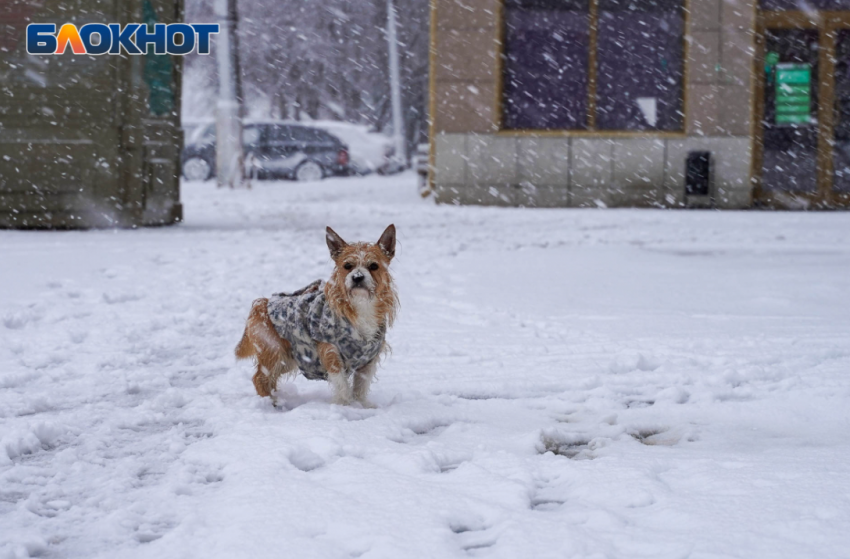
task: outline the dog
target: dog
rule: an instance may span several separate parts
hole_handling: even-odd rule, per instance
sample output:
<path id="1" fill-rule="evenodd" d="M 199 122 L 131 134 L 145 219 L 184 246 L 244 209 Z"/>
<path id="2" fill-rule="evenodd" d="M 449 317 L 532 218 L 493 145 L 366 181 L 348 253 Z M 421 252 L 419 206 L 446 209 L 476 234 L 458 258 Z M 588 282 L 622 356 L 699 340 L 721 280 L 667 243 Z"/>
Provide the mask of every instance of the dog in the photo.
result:
<path id="1" fill-rule="evenodd" d="M 323 379 L 329 381 L 334 393 L 333 403 L 344 405 L 359 402 L 365 407 L 374 407 L 367 398 L 380 358 L 390 349 L 385 340 L 386 331 L 393 325 L 399 304 L 389 266 L 395 255 L 396 233 L 395 226 L 390 224 L 376 243 L 347 243 L 330 227 L 326 227 L 326 241 L 335 267 L 328 282 L 318 280 L 295 292 L 277 294 L 253 302 L 243 335 L 235 350 L 237 359 L 254 358 L 256 365 L 253 381 L 257 394 L 262 397 L 272 396 L 273 405 L 278 405 L 274 395 L 278 380 L 283 376 L 300 372 L 310 379 Z"/>

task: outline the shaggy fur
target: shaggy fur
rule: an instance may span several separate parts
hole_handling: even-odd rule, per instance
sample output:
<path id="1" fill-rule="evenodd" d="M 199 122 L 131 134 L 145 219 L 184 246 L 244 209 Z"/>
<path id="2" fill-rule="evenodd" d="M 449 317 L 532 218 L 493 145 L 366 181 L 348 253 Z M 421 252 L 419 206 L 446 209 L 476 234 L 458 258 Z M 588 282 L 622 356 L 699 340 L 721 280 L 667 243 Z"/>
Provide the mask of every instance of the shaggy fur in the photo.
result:
<path id="1" fill-rule="evenodd" d="M 333 313 L 344 317 L 365 337 L 375 336 L 378 331 L 392 326 L 399 305 L 392 278 L 388 269 L 395 252 L 395 226 L 390 224 L 376 244 L 366 243 L 347 243 L 328 226 L 326 239 L 335 267 L 330 279 L 325 285 L 326 300 Z M 268 299 L 262 298 L 254 301 L 242 338 L 235 350 L 237 359 L 255 358 L 256 368 L 253 381 L 258 395 L 273 397 L 279 378 L 284 375 L 297 373 L 298 366 L 292 355 L 291 344 L 279 335 L 268 315 Z M 328 373 L 328 380 L 334 390 L 335 402 L 345 404 L 356 400 L 368 406 L 367 395 L 376 371 L 379 357 L 353 373 L 351 384 L 347 372 L 342 370 L 342 363 L 337 347 L 320 341 L 317 345 L 321 365 Z M 385 343 L 383 353 L 390 348 Z"/>

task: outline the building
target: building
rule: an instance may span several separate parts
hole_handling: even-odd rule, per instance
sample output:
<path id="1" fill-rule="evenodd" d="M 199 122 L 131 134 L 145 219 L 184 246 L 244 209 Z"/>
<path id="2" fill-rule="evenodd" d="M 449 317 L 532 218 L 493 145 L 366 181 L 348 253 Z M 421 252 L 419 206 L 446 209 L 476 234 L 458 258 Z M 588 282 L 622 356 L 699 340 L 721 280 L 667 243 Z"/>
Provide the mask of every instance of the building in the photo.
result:
<path id="1" fill-rule="evenodd" d="M 182 136 L 179 125 L 181 74 L 181 57 L 146 55 L 139 56 L 73 55 L 68 48 L 65 54 L 48 56 L 27 55 L 25 43 L 26 25 L 32 23 L 76 24 L 121 22 L 171 23 L 182 19 L 182 0 L 5 0 L 0 3 L 0 227 L 45 228 L 126 227 L 175 223 L 182 217 L 182 207 L 179 201 L 179 159 Z"/>
<path id="2" fill-rule="evenodd" d="M 432 0 L 431 148 L 432 188 L 438 201 L 445 203 L 544 206 L 685 206 L 809 208 L 846 207 L 850 202 L 850 0 L 633 0 Z"/>

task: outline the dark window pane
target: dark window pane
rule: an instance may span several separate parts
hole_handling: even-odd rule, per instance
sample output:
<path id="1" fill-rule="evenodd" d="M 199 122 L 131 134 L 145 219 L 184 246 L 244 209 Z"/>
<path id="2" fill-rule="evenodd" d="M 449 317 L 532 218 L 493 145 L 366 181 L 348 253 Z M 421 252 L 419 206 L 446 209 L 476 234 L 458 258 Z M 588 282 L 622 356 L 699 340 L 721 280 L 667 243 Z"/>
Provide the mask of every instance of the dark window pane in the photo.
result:
<path id="1" fill-rule="evenodd" d="M 841 30 L 837 32 L 836 43 L 835 88 L 835 122 L 833 152 L 834 177 L 833 188 L 836 192 L 846 193 L 850 192 L 850 30 Z"/>
<path id="2" fill-rule="evenodd" d="M 243 128 L 243 146 L 253 146 L 259 144 L 261 129 L 256 126 L 249 125 Z"/>
<path id="3" fill-rule="evenodd" d="M 684 16 L 681 0 L 600 0 L 597 42 L 597 105 L 596 128 L 602 130 L 645 130 L 678 131 L 683 129 L 683 92 Z"/>
<path id="4" fill-rule="evenodd" d="M 589 17 L 588 0 L 508 0 L 505 5 L 505 57 L 503 99 L 503 127 L 510 129 L 585 129 L 587 124 Z"/>
<path id="5" fill-rule="evenodd" d="M 795 29 L 767 29 L 764 36 L 765 52 L 765 74 L 763 130 L 762 187 L 766 191 L 814 192 L 817 188 L 817 156 L 818 134 L 816 117 L 819 103 L 817 92 L 819 49 L 819 34 L 817 30 Z"/>
<path id="6" fill-rule="evenodd" d="M 268 141 L 271 143 L 291 143 L 295 141 L 293 126 L 283 125 L 270 125 L 268 128 Z"/>
<path id="7" fill-rule="evenodd" d="M 759 0 L 759 9 L 773 11 L 803 11 L 808 12 L 814 10 L 846 10 L 850 9 L 850 0 Z"/>
<path id="8" fill-rule="evenodd" d="M 308 143 L 332 143 L 332 139 L 329 134 L 321 130 L 313 128 L 303 127 L 293 127 L 293 134 L 296 141 Z"/>

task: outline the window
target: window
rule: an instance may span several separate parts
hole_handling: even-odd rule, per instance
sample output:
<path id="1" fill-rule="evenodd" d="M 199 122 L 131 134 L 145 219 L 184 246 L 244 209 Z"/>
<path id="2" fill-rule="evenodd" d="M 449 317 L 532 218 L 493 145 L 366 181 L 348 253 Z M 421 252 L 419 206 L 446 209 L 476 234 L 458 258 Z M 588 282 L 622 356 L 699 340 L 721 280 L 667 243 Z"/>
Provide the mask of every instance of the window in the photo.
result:
<path id="1" fill-rule="evenodd" d="M 205 145 L 215 142 L 216 136 L 216 129 L 214 124 L 210 124 L 206 125 L 200 125 L 188 134 L 188 139 L 184 142 L 188 145 Z"/>
<path id="2" fill-rule="evenodd" d="M 319 129 L 299 126 L 300 127 L 293 127 L 294 138 L 299 142 L 312 144 L 321 143 L 330 143 L 332 140 L 327 133 Z"/>
<path id="3" fill-rule="evenodd" d="M 295 142 L 295 139 L 292 126 L 284 125 L 267 125 L 268 142 L 277 144 L 282 143 L 291 143 Z"/>
<path id="4" fill-rule="evenodd" d="M 767 11 L 812 11 L 816 10 L 833 11 L 847 10 L 850 9 L 850 0 L 816 0 L 808 2 L 804 4 L 799 0 L 759 0 L 759 9 Z"/>
<path id="5" fill-rule="evenodd" d="M 248 126 L 243 129 L 243 146 L 253 146 L 259 144 L 260 136 L 260 128 L 256 126 Z"/>
<path id="6" fill-rule="evenodd" d="M 590 26 L 589 0 L 506 0 L 505 23 L 506 30 L 503 120 L 505 128 L 566 129 L 585 129 L 587 125 L 589 32 Z"/>
<path id="7" fill-rule="evenodd" d="M 684 22 L 683 0 L 505 0 L 505 42 L 502 123 L 504 129 L 628 131 L 681 131 L 683 126 Z"/>

